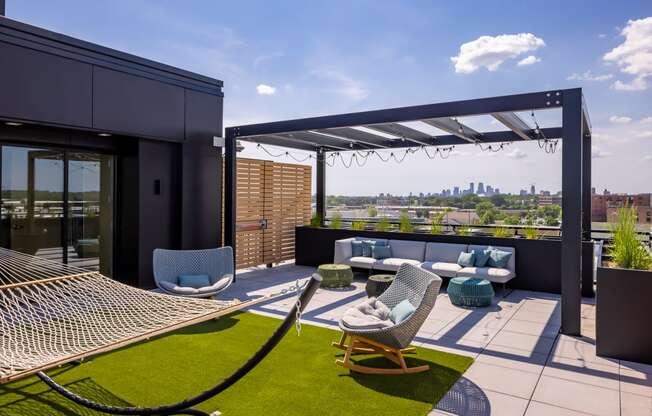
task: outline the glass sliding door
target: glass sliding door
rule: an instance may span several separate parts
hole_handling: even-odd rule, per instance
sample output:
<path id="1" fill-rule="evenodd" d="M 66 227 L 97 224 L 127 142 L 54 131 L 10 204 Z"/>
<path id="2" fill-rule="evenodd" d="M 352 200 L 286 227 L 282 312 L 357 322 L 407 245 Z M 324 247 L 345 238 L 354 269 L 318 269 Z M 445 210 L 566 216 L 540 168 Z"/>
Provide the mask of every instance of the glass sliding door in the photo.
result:
<path id="1" fill-rule="evenodd" d="M 2 146 L 1 191 L 1 233 L 2 245 L 10 249 L 59 261 L 64 261 L 63 242 L 64 216 L 64 152 L 40 149 Z"/>
<path id="2" fill-rule="evenodd" d="M 106 275 L 112 275 L 113 219 L 113 157 L 109 155 L 75 152 L 69 152 L 67 156 L 68 160 L 68 203 L 69 215 L 68 240 L 69 248 L 68 259 L 69 263 L 100 271 Z"/>
<path id="3" fill-rule="evenodd" d="M 114 158 L 110 155 L 71 151 L 1 146 L 0 193 L 0 246 L 101 272 L 111 277 L 113 261 L 113 212 Z"/>

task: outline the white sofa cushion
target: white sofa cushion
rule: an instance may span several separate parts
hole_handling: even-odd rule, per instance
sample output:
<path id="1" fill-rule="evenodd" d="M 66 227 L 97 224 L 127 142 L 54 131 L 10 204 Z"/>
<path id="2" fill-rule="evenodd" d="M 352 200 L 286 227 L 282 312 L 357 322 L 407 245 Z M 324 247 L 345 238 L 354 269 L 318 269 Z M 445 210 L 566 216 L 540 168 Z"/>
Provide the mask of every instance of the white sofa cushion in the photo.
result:
<path id="1" fill-rule="evenodd" d="M 486 267 L 465 267 L 458 271 L 457 274 L 458 277 L 465 277 L 485 279 L 497 283 L 505 283 L 515 277 L 514 273 L 507 269 L 500 268 Z"/>
<path id="2" fill-rule="evenodd" d="M 396 258 L 392 257 L 393 258 L 389 258 L 378 260 L 373 264 L 373 269 L 378 270 L 397 271 L 402 264 L 406 263 L 417 266 L 421 263 L 420 261 L 411 259 Z"/>
<path id="3" fill-rule="evenodd" d="M 444 243 L 427 243 L 425 254 L 425 261 L 434 263 L 438 262 L 451 263 L 457 263 L 460 253 L 468 250 L 468 246 L 464 244 Z"/>
<path id="4" fill-rule="evenodd" d="M 347 264 L 353 267 L 364 268 L 371 269 L 377 260 L 373 258 L 369 257 L 359 256 L 351 257 L 345 260 L 341 261 L 342 264 Z"/>
<path id="5" fill-rule="evenodd" d="M 456 263 L 434 262 L 425 262 L 421 264 L 421 267 L 442 277 L 455 277 L 457 272 L 463 268 Z"/>
<path id="6" fill-rule="evenodd" d="M 516 272 L 515 263 L 515 259 L 516 255 L 514 247 L 496 246 L 491 246 L 494 248 L 499 250 L 511 252 L 512 254 L 505 268 L 512 272 L 515 276 Z M 469 245 L 468 249 L 469 251 L 473 250 L 480 251 L 484 250 L 488 248 L 488 246 L 480 245 Z"/>
<path id="7" fill-rule="evenodd" d="M 388 244 L 391 247 L 392 257 L 396 258 L 417 260 L 421 263 L 424 259 L 426 243 L 421 241 L 397 240 L 389 240 Z"/>

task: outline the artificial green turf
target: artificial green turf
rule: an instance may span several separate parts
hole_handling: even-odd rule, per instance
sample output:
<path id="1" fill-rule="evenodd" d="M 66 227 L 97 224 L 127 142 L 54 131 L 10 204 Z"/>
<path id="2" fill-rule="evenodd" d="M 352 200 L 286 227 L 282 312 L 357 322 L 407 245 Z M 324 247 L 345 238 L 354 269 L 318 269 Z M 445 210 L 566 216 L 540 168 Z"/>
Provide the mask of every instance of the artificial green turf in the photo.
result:
<path id="1" fill-rule="evenodd" d="M 426 361 L 431 367 L 431 371 L 413 375 L 383 376 L 354 374 L 333 363 L 341 352 L 331 347 L 330 342 L 339 338 L 338 331 L 303 324 L 301 335 L 292 330 L 269 356 L 250 373 L 222 394 L 198 407 L 206 411 L 220 410 L 224 415 L 390 415 L 394 416 L 425 415 L 449 389 L 472 362 L 472 358 L 420 348 L 417 355 L 407 359 L 409 365 L 417 365 Z M 281 321 L 249 313 L 239 313 L 198 325 L 152 340 L 97 357 L 80 365 L 53 370 L 49 374 L 72 390 L 95 400 L 118 405 L 157 405 L 177 401 L 205 390 L 239 367 L 269 336 Z M 94 413 L 71 404 L 51 391 L 39 379 L 31 378 L 0 386 L 0 415 L 89 415 Z M 358 356 L 357 361 L 370 366 L 387 365 L 386 359 Z"/>

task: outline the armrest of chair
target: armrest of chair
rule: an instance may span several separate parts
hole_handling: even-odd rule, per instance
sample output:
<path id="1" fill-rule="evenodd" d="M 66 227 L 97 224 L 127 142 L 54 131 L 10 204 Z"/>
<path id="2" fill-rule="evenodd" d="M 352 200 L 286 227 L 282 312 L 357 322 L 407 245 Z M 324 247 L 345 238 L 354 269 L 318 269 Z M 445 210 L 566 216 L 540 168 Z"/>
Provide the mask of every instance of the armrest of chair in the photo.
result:
<path id="1" fill-rule="evenodd" d="M 334 258 L 333 262 L 337 264 L 351 257 L 352 257 L 352 246 L 351 242 L 355 240 L 355 238 L 349 238 L 335 241 L 334 254 Z"/>

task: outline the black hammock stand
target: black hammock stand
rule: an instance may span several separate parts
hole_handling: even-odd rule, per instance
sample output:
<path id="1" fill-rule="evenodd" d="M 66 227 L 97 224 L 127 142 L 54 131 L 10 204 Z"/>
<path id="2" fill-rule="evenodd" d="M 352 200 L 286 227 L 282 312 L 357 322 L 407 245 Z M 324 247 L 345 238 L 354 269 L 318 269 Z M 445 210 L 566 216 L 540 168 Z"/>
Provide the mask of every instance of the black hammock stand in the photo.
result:
<path id="1" fill-rule="evenodd" d="M 195 396 L 176 403 L 154 407 L 133 407 L 114 406 L 98 403 L 76 394 L 59 384 L 43 372 L 37 372 L 38 377 L 52 389 L 66 398 L 82 406 L 97 411 L 117 415 L 184 415 L 209 416 L 209 414 L 193 407 L 219 394 L 234 384 L 243 377 L 265 358 L 278 344 L 291 327 L 296 323 L 298 317 L 305 308 L 313 296 L 322 281 L 320 275 L 314 274 L 300 296 L 298 300 L 279 326 L 272 335 L 251 358 L 229 376 L 213 387 Z"/>

